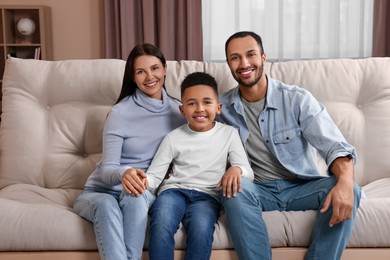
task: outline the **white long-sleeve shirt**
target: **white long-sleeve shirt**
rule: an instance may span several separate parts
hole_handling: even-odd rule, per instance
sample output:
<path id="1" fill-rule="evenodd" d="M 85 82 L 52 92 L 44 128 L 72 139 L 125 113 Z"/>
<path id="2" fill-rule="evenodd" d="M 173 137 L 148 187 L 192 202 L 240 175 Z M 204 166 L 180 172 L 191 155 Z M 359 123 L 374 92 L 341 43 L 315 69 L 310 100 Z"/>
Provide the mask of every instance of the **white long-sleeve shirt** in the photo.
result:
<path id="1" fill-rule="evenodd" d="M 216 186 L 227 170 L 227 164 L 229 160 L 231 166 L 237 166 L 241 168 L 243 177 L 253 180 L 254 176 L 237 130 L 233 127 L 216 122 L 214 127 L 210 130 L 205 132 L 196 132 L 190 129 L 188 124 L 182 126 L 172 131 L 163 139 L 151 164 L 147 172 L 147 179 L 149 184 L 150 190 L 154 191 L 160 185 L 164 178 L 171 162 L 173 163 L 173 167 L 172 172 L 169 178 L 165 179 L 158 191 L 158 193 L 171 188 L 179 188 L 192 189 L 204 192 L 214 196 L 218 195 L 217 194 Z"/>

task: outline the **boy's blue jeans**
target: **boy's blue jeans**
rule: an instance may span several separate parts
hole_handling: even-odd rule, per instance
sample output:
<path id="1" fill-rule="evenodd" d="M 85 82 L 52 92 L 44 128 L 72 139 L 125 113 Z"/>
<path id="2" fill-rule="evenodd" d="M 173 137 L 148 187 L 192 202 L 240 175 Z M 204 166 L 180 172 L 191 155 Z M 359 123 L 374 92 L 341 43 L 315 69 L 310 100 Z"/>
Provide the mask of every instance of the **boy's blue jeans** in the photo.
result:
<path id="1" fill-rule="evenodd" d="M 156 197 L 147 190 L 140 196 L 136 197 L 123 193 L 103 190 L 85 189 L 75 202 L 74 209 L 76 213 L 93 223 L 95 231 L 97 245 L 102 260 L 135 259 L 141 259 L 145 237 L 149 207 L 153 204 Z"/>
<path id="2" fill-rule="evenodd" d="M 316 180 L 307 181 L 303 180 L 278 180 L 261 183 L 254 183 L 243 178 L 242 181 L 242 192 L 238 193 L 236 198 L 229 198 L 222 197 L 222 202 L 225 212 L 228 226 L 233 242 L 237 254 L 241 260 L 252 259 L 272 259 L 271 251 L 266 226 L 262 216 L 262 212 L 275 210 L 284 211 L 317 210 L 321 208 L 326 196 L 335 185 L 336 181 L 334 177 L 329 177 Z M 354 204 L 353 217 L 330 228 L 329 224 L 332 214 L 332 207 L 326 213 L 318 213 L 316 221 L 312 231 L 312 242 L 307 252 L 306 259 L 318 259 L 335 260 L 340 258 L 349 240 L 352 231 L 356 213 L 359 206 L 361 191 L 359 186 L 355 183 L 354 192 Z"/>
<path id="3" fill-rule="evenodd" d="M 186 189 L 169 189 L 162 192 L 155 201 L 149 212 L 150 216 L 150 227 L 149 255 L 151 260 L 172 260 L 174 257 L 174 244 L 175 246 L 174 236 L 179 227 L 181 221 L 185 228 L 187 237 L 185 259 L 188 260 L 209 260 L 211 253 L 215 224 L 219 216 L 220 208 L 220 204 L 217 199 L 203 192 Z"/>

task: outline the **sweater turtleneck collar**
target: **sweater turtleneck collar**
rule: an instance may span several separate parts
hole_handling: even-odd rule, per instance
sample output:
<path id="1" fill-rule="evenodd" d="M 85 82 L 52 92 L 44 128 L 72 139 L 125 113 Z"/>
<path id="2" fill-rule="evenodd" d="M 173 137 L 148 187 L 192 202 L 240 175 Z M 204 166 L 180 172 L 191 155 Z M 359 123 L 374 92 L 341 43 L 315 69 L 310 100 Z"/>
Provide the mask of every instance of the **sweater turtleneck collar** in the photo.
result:
<path id="1" fill-rule="evenodd" d="M 169 109 L 169 105 L 168 96 L 165 90 L 166 89 L 162 89 L 162 100 L 152 98 L 147 95 L 143 92 L 137 88 L 136 92 L 133 96 L 133 99 L 135 103 L 141 107 L 142 107 L 151 112 L 158 113 L 163 111 L 167 109 Z"/>

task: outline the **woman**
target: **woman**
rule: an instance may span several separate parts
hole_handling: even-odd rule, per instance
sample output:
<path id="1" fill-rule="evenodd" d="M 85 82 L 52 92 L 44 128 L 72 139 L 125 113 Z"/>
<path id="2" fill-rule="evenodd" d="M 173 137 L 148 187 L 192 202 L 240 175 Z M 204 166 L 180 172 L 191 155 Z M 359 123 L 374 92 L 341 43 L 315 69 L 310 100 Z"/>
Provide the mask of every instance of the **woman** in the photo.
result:
<path id="1" fill-rule="evenodd" d="M 84 190 L 75 202 L 74 209 L 80 215 L 93 223 L 99 252 L 102 259 L 141 259 L 147 221 L 148 208 L 155 198 L 150 192 L 145 191 L 145 176 L 144 172 L 148 168 L 161 141 L 166 134 L 175 128 L 185 123 L 178 108 L 179 102 L 169 97 L 165 91 L 164 84 L 167 69 L 166 60 L 158 48 L 150 44 L 139 44 L 131 51 L 127 59 L 121 92 L 117 102 L 108 115 L 105 126 L 103 137 L 103 157 L 87 181 Z M 135 196 L 121 196 L 122 190 Z"/>

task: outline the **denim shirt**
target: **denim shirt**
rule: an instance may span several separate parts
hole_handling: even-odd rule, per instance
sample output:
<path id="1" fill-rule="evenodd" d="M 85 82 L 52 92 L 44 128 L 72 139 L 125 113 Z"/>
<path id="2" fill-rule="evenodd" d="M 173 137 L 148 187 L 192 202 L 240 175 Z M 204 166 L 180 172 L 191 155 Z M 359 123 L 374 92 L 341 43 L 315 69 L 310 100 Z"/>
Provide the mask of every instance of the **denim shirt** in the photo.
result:
<path id="1" fill-rule="evenodd" d="M 284 167 L 297 177 L 303 179 L 312 179 L 325 176 L 319 170 L 317 164 L 317 150 L 324 159 L 328 167 L 337 157 L 351 156 L 355 164 L 356 154 L 355 148 L 347 142 L 338 128 L 329 115 L 325 107 L 321 104 L 312 96 L 310 92 L 302 88 L 285 84 L 283 82 L 267 77 L 268 84 L 265 108 L 260 114 L 258 121 L 260 128 L 261 134 L 266 145 L 272 153 Z M 242 104 L 238 87 L 220 95 L 220 101 L 223 105 L 221 114 L 219 120 L 235 127 L 239 130 L 240 136 L 244 146 L 249 135 L 249 130 L 246 122 L 244 109 Z"/>

